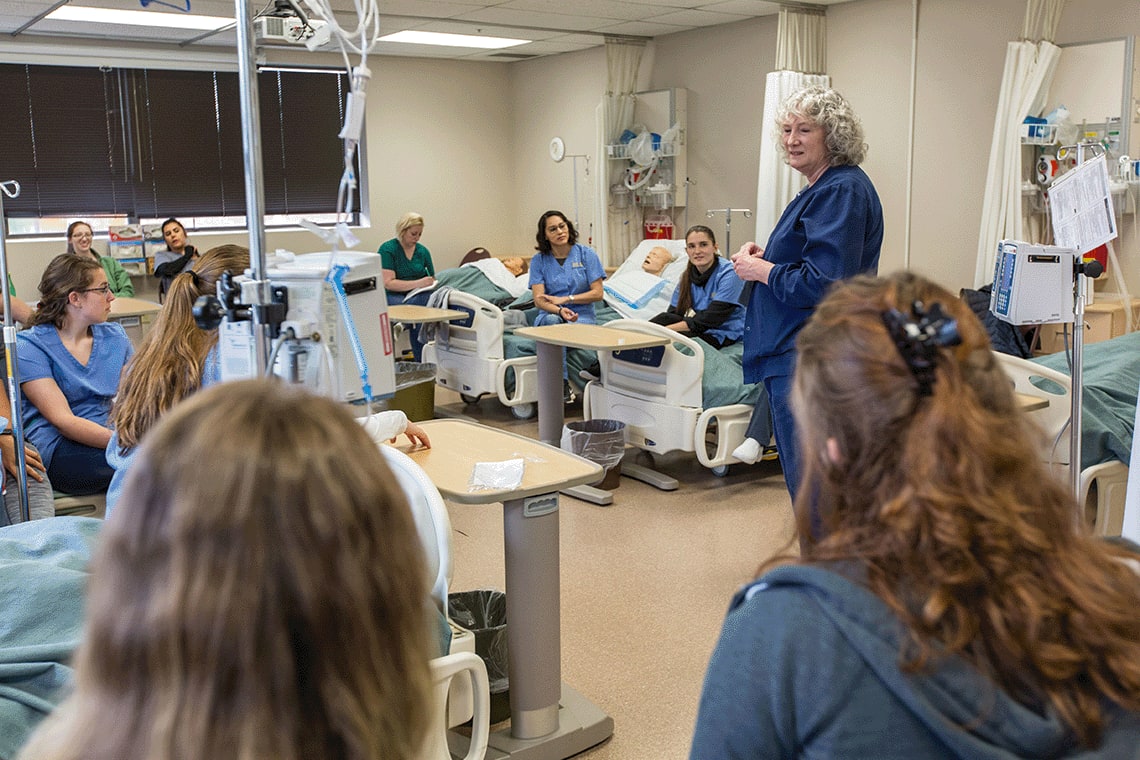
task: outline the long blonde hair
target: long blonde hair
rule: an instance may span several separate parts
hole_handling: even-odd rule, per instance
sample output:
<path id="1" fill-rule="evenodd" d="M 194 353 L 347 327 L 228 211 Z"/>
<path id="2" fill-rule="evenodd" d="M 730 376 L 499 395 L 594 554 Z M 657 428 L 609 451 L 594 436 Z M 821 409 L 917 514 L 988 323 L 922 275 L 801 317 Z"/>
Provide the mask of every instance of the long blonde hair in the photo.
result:
<path id="1" fill-rule="evenodd" d="M 1049 705 L 1085 746 L 1097 746 L 1105 726 L 1107 702 L 1140 712 L 1140 578 L 1120 559 L 1129 556 L 1076 526 L 1076 500 L 1040 460 L 1038 435 L 1016 404 L 1009 379 L 992 353 L 986 331 L 965 303 L 929 281 L 907 272 L 880 279 L 859 276 L 836 287 L 822 302 L 799 335 L 793 402 L 805 460 L 796 513 L 806 537 L 803 563 L 849 563 L 865 571 L 867 586 L 897 613 L 910 634 L 899 659 L 906 670 L 919 671 L 943 655 L 962 655 L 1015 699 L 1029 705 Z M 936 302 L 956 321 L 961 344 L 937 349 L 929 396 L 888 331 L 883 316 L 890 308 L 916 320 L 916 301 L 928 308 Z M 824 527 L 819 537 L 811 537 L 808 513 L 815 507 Z"/>
<path id="2" fill-rule="evenodd" d="M 170 412 L 146 438 L 115 515 L 105 526 L 92 566 L 85 638 L 77 653 L 75 691 L 37 731 L 21 758 L 33 760 L 176 760 L 414 760 L 431 719 L 429 596 L 423 552 L 410 508 L 379 450 L 342 405 L 270 379 L 223 383 L 201 391 Z"/>
<path id="3" fill-rule="evenodd" d="M 214 295 L 216 283 L 224 273 L 239 274 L 249 266 L 249 249 L 235 245 L 222 245 L 209 250 L 188 270 L 174 277 L 167 291 L 164 305 L 139 350 L 127 366 L 111 415 L 112 425 L 118 433 L 120 448 L 125 451 L 135 447 L 157 420 L 177 403 L 200 388 L 206 356 L 217 342 L 217 331 L 197 328 L 192 313 L 193 304 L 201 295 Z"/>

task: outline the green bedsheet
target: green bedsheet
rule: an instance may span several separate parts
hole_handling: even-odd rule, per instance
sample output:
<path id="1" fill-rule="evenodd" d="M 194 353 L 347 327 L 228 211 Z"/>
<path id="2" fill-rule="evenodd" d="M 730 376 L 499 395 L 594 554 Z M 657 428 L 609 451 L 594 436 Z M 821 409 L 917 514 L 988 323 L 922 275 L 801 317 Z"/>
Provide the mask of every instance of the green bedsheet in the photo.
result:
<path id="1" fill-rule="evenodd" d="M 1082 438 L 1081 469 L 1118 459 L 1127 465 L 1130 460 L 1135 421 L 1138 391 L 1140 387 L 1140 331 L 1106 341 L 1086 344 L 1083 351 Z M 1066 355 L 1059 353 L 1036 358 L 1035 362 L 1067 375 L 1071 374 Z"/>

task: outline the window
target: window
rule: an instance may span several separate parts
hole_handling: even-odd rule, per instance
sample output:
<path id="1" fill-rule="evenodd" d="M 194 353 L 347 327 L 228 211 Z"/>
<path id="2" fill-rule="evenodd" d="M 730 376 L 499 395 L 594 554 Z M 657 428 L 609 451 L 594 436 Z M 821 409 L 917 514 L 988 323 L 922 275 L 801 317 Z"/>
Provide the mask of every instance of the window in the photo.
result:
<path id="1" fill-rule="evenodd" d="M 134 221 L 167 218 L 215 218 L 222 222 L 245 218 L 245 199 L 238 75 L 231 72 L 46 66 L 25 64 L 0 64 L 0 92 L 4 92 L 6 117 L 0 127 L 0 179 L 16 179 L 21 185 L 21 196 L 4 202 L 12 233 L 29 231 L 31 217 L 109 217 Z M 342 124 L 347 81 L 344 72 L 276 69 L 258 74 L 266 223 L 288 215 L 318 216 L 334 212 L 343 165 L 343 143 L 337 136 Z"/>

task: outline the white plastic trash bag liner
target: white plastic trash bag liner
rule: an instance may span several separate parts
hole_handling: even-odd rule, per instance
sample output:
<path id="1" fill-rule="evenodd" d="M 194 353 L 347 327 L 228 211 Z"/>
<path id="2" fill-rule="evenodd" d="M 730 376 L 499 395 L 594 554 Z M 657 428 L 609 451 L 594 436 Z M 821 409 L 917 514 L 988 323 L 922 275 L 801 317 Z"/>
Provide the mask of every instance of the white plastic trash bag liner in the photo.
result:
<path id="1" fill-rule="evenodd" d="M 625 423 L 617 420 L 603 419 L 595 419 L 568 423 L 564 428 L 561 440 L 561 448 L 597 464 L 608 470 L 619 465 L 623 457 L 625 445 Z"/>

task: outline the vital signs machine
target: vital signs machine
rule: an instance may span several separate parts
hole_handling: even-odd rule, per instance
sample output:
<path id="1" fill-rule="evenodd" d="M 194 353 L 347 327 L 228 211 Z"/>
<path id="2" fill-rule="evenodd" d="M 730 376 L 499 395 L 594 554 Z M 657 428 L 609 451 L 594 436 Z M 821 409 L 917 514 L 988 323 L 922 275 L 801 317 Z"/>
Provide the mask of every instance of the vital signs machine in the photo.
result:
<path id="1" fill-rule="evenodd" d="M 296 255 L 282 251 L 267 257 L 266 275 L 270 286 L 269 326 L 271 351 L 267 371 L 340 401 L 362 403 L 389 397 L 395 392 L 394 355 L 379 254 L 344 251 L 335 254 L 319 253 Z M 201 298 L 194 311 L 204 326 L 218 325 L 222 380 L 256 377 L 258 373 L 254 322 L 250 318 L 253 282 L 248 275 L 220 280 L 218 298 Z"/>

